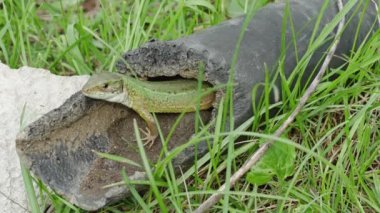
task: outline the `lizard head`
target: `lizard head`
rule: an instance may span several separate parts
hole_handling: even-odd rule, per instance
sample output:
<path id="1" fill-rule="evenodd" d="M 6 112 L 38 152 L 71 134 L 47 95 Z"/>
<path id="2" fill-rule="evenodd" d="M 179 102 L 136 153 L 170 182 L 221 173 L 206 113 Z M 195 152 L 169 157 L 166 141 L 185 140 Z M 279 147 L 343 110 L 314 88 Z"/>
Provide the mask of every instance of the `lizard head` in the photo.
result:
<path id="1" fill-rule="evenodd" d="M 103 100 L 111 102 L 121 103 L 125 103 L 127 99 L 127 95 L 123 89 L 123 75 L 117 73 L 103 72 L 102 73 L 98 73 L 91 76 L 87 83 L 82 87 L 82 93 L 86 96 L 91 98 Z"/>

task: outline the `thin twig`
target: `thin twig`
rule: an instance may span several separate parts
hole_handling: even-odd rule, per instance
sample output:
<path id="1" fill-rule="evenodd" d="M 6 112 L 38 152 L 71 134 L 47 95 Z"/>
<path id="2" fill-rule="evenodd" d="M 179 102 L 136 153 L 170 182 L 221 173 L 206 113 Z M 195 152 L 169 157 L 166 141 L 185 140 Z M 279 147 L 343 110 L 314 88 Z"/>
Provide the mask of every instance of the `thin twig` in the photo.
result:
<path id="1" fill-rule="evenodd" d="M 273 135 L 276 137 L 280 137 L 287 127 L 292 123 L 303 107 L 311 95 L 316 89 L 328 67 L 329 64 L 335 52 L 338 45 L 345 21 L 344 16 L 339 23 L 337 32 L 331 48 L 327 54 L 325 59 L 318 73 L 301 98 L 297 106 L 288 118 L 284 122 L 276 131 Z M 230 181 L 230 187 L 233 187 L 235 183 L 261 159 L 264 155 L 274 140 L 268 140 L 246 161 L 242 167 L 231 176 Z M 218 202 L 222 198 L 223 194 L 222 194 L 225 189 L 225 183 L 217 191 L 198 207 L 195 211 L 197 213 L 201 213 L 205 212 Z M 342 0 L 337 0 L 339 11 L 342 11 L 343 5 Z"/>

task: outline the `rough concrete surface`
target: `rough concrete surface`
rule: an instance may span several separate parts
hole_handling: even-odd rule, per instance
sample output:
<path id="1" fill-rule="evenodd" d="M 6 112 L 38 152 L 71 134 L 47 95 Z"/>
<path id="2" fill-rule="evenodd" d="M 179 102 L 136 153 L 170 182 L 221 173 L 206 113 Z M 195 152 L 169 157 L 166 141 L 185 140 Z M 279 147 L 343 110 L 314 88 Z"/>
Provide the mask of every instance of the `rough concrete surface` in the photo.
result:
<path id="1" fill-rule="evenodd" d="M 20 125 L 24 127 L 39 118 L 44 114 L 53 109 L 61 105 L 64 101 L 81 88 L 88 78 L 88 76 L 81 76 L 65 77 L 53 75 L 48 70 L 27 67 L 23 67 L 19 69 L 11 69 L 0 62 L 0 160 L 0 212 L 27 212 L 27 200 L 24 189 L 19 163 L 19 159 L 16 153 L 15 141 L 16 135 L 20 129 Z M 21 122 L 21 115 L 25 105 L 25 113 Z"/>

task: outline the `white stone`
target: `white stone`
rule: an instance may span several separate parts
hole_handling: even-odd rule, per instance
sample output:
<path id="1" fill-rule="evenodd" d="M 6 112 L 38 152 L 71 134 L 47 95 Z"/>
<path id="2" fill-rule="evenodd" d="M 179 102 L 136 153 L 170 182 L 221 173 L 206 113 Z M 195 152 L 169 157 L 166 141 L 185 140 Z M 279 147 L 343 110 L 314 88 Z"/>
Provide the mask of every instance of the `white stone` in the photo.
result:
<path id="1" fill-rule="evenodd" d="M 89 76 L 75 76 L 67 77 L 55 75 L 46 70 L 28 67 L 23 67 L 19 69 L 11 69 L 0 62 L 0 207 L 0 212 L 27 212 L 28 206 L 18 158 L 16 153 L 15 142 L 16 136 L 19 130 L 34 121 L 49 111 L 58 107 L 68 98 L 82 87 L 87 80 Z M 21 116 L 25 105 L 25 112 L 21 122 Z"/>

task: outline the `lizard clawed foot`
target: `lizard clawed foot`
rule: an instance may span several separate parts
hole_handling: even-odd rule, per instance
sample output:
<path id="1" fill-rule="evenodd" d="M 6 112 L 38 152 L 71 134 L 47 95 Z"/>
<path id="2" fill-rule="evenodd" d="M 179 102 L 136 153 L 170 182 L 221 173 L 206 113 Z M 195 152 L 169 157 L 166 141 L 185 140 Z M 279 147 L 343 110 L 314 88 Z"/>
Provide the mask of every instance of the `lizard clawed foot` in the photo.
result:
<path id="1" fill-rule="evenodd" d="M 145 129 L 147 130 L 144 130 L 141 128 L 138 129 L 146 136 L 141 140 L 145 142 L 144 145 L 145 146 L 149 145 L 148 146 L 148 148 L 151 148 L 153 145 L 157 137 L 157 135 L 152 134 L 149 128 L 146 127 Z"/>

